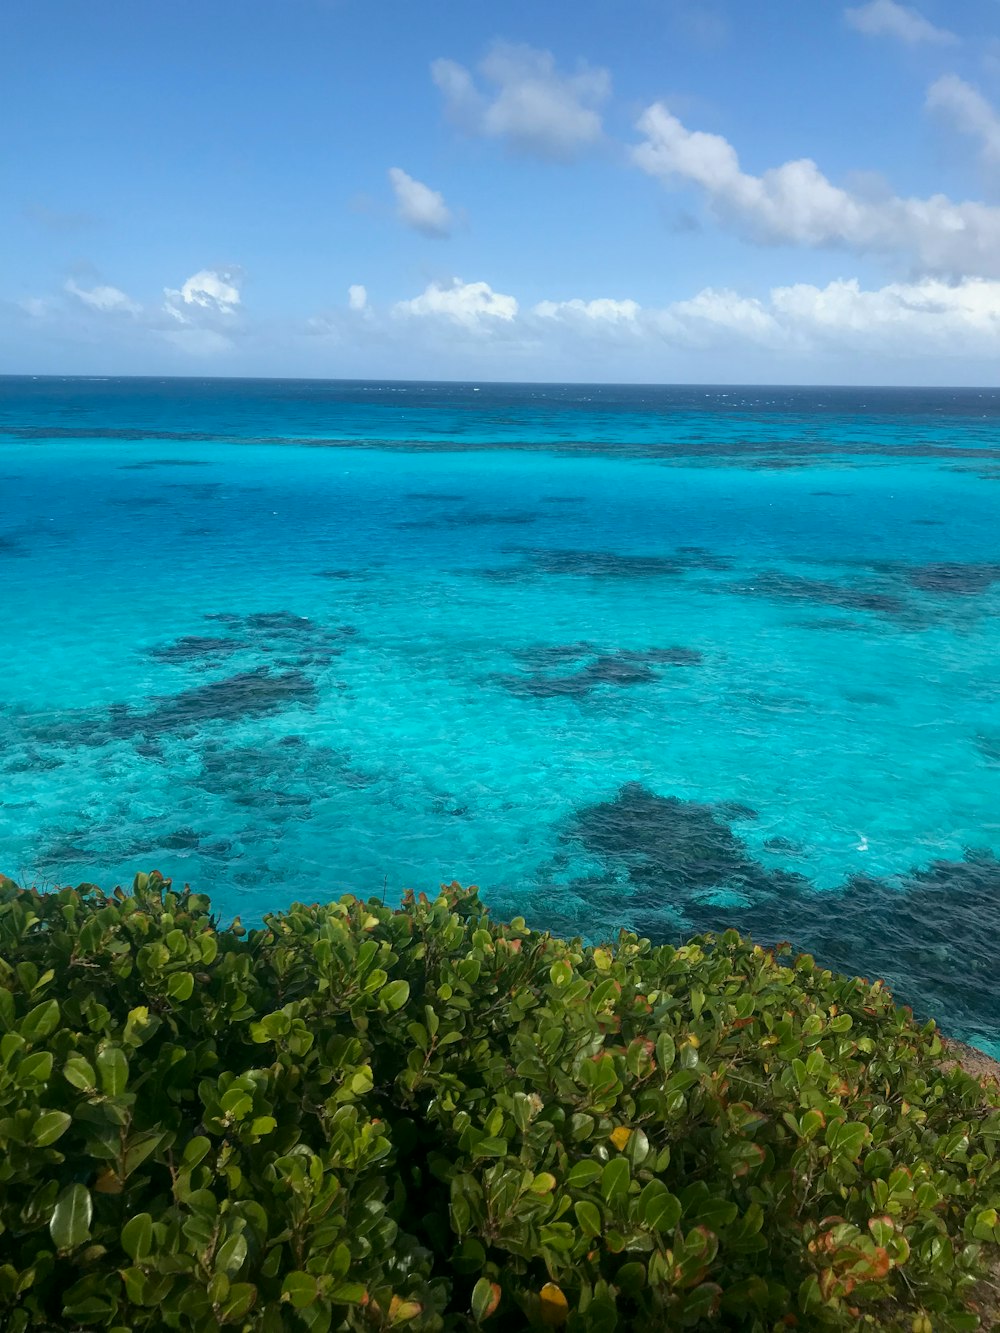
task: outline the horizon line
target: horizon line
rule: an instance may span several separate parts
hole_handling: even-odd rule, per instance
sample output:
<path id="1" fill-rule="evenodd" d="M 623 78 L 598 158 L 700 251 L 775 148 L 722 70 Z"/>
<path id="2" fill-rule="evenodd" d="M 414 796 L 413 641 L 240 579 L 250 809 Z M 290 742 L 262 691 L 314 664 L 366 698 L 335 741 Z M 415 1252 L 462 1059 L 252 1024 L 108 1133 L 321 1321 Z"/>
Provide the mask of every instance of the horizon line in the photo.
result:
<path id="1" fill-rule="evenodd" d="M 1000 385 L 875 383 L 869 382 L 695 381 L 516 380 L 480 378 L 452 379 L 283 375 L 189 375 L 172 373 L 116 374 L 73 374 L 53 372 L 0 372 L 0 382 L 49 380 L 63 382 L 167 381 L 207 383 L 277 383 L 427 385 L 450 387 L 508 387 L 682 389 L 771 390 L 881 390 L 920 392 L 1000 392 Z"/>

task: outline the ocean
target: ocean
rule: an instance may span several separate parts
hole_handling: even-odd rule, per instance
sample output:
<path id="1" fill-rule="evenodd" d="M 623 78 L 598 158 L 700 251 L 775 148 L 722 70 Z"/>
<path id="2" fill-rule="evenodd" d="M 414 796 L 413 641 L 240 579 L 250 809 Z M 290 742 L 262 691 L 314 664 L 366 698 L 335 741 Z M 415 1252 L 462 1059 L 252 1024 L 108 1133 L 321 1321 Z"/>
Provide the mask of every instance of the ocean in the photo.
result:
<path id="1" fill-rule="evenodd" d="M 0 700 L 0 871 L 34 884 L 126 882 L 152 867 L 211 895 L 217 914 L 250 922 L 295 900 L 325 900 L 345 892 L 396 900 L 403 889 L 476 882 L 493 911 L 597 941 L 626 928 L 665 942 L 732 925 L 767 943 L 786 938 L 836 968 L 887 979 L 900 999 L 950 1032 L 1000 1056 L 1000 688 L 1000 391 L 0 378 L 0 560 L 4 637 Z"/>

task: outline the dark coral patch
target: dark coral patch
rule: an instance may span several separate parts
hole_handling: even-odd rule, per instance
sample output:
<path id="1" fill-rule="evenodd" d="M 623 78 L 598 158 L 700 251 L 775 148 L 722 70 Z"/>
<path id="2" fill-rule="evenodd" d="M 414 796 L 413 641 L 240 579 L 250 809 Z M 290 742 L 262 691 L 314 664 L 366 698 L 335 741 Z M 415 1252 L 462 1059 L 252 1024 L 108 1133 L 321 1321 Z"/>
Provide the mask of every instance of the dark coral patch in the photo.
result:
<path id="1" fill-rule="evenodd" d="M 261 668 L 205 683 L 173 695 L 154 697 L 150 710 L 138 710 L 126 704 L 111 704 L 107 709 L 71 711 L 58 715 L 22 719 L 18 728 L 20 741 L 28 744 L 72 748 L 80 747 L 97 748 L 117 742 L 149 743 L 164 735 L 196 735 L 201 727 L 214 722 L 233 722 L 272 715 L 294 706 L 313 706 L 318 696 L 314 681 L 300 670 L 274 672 Z"/>
<path id="2" fill-rule="evenodd" d="M 158 661 L 169 663 L 185 663 L 215 659 L 240 651 L 246 645 L 235 639 L 210 636 L 187 635 L 170 643 L 151 648 L 148 655 Z"/>
<path id="3" fill-rule="evenodd" d="M 870 632 L 870 625 L 860 622 L 842 618 L 818 618 L 802 619 L 791 623 L 800 628 L 825 631 L 854 632 Z"/>
<path id="4" fill-rule="evenodd" d="M 344 650 L 344 640 L 355 635 L 357 629 L 348 625 L 331 626 L 304 616 L 284 610 L 243 614 L 224 612 L 210 614 L 206 618 L 224 626 L 261 653 L 286 652 L 309 653 L 317 663 L 340 655 Z"/>
<path id="5" fill-rule="evenodd" d="M 234 721 L 271 715 L 297 705 L 310 706 L 316 702 L 317 690 L 312 678 L 297 670 L 277 674 L 261 668 L 200 685 L 175 695 L 162 697 L 151 712 L 138 714 L 126 709 L 117 726 L 129 735 L 139 733 L 150 735 L 183 731 L 212 721 Z"/>
<path id="6" fill-rule="evenodd" d="M 863 611 L 893 617 L 902 617 L 908 609 L 905 601 L 897 596 L 866 585 L 851 583 L 840 583 L 777 571 L 764 571 L 751 580 L 731 585 L 728 590 L 740 595 L 834 607 L 854 611 Z"/>
<path id="7" fill-rule="evenodd" d="M 166 458 L 162 459 L 141 460 L 120 465 L 118 470 L 141 471 L 159 468 L 196 467 L 213 466 L 208 460 L 188 459 Z"/>
<path id="8" fill-rule="evenodd" d="M 854 875 L 838 890 L 818 892 L 806 877 L 783 869 L 769 870 L 754 858 L 730 827 L 725 807 L 660 796 L 637 782 L 625 784 L 613 799 L 579 809 L 566 824 L 563 840 L 605 863 L 607 878 L 590 875 L 570 887 L 596 903 L 610 883 L 626 888 L 623 906 L 637 929 L 657 942 L 678 941 L 694 931 L 719 931 L 732 926 L 767 944 L 784 939 L 836 970 L 886 978 L 901 1002 L 913 1004 L 920 1014 L 947 1013 L 970 1034 L 994 1038 L 1000 1003 L 1000 972 L 996 967 L 996 941 L 1000 920 L 1000 860 L 988 851 L 968 852 L 962 861 L 941 860 L 893 879 Z M 782 838 L 770 838 L 764 846 L 773 854 L 799 856 L 802 849 Z"/>
<path id="9" fill-rule="evenodd" d="M 812 953 L 826 968 L 887 979 L 899 1001 L 911 1004 L 922 1017 L 948 1012 L 969 1034 L 995 1039 L 997 1014 L 1000 1010 L 1000 971 L 996 968 L 997 905 L 1000 900 L 1000 860 L 987 851 L 967 853 L 963 861 L 938 860 L 926 868 L 912 870 L 894 881 L 865 876 L 852 876 L 841 890 L 822 893 L 801 888 L 752 901 L 748 907 L 721 910 L 708 903 L 694 904 L 688 916 L 699 931 L 731 925 L 765 942 L 788 938 L 796 949 Z"/>
<path id="10" fill-rule="evenodd" d="M 671 555 L 645 555 L 604 551 L 512 547 L 506 553 L 522 556 L 526 570 L 539 575 L 569 576 L 611 580 L 677 578 L 692 570 L 722 571 L 730 568 L 730 561 L 702 547 L 680 547 Z"/>
<path id="11" fill-rule="evenodd" d="M 721 807 L 656 794 L 637 781 L 625 784 L 613 799 L 579 809 L 566 826 L 565 837 L 591 854 L 605 859 L 625 873 L 633 888 L 633 905 L 638 908 L 653 907 L 670 894 L 674 905 L 686 911 L 697 898 L 723 888 L 758 894 L 797 879 L 786 872 L 770 872 L 750 857 L 742 841 L 732 832 Z"/>
<path id="12" fill-rule="evenodd" d="M 530 668 L 526 674 L 498 676 L 498 683 L 516 696 L 533 698 L 582 697 L 603 686 L 623 688 L 656 682 L 661 676 L 654 666 L 688 666 L 700 664 L 702 656 L 697 650 L 680 647 L 601 652 L 592 644 L 584 642 L 564 645 L 545 645 L 519 650 L 514 654 Z M 577 668 L 569 672 L 564 669 L 574 663 Z"/>
<path id="13" fill-rule="evenodd" d="M 569 644 L 540 645 L 516 650 L 513 655 L 523 662 L 533 671 L 546 671 L 596 654 L 600 651 L 590 642 L 583 641 Z"/>
<path id="14" fill-rule="evenodd" d="M 537 514 L 529 512 L 497 512 L 459 511 L 421 519 L 405 520 L 394 523 L 394 528 L 402 530 L 443 530 L 499 526 L 527 526 L 537 521 Z"/>
<path id="15" fill-rule="evenodd" d="M 186 482 L 182 483 L 167 483 L 163 489 L 179 492 L 183 495 L 195 500 L 206 501 L 218 500 L 227 488 L 220 482 Z"/>
<path id="16" fill-rule="evenodd" d="M 781 835 L 775 835 L 766 839 L 763 845 L 766 850 L 774 854 L 794 856 L 800 856 L 804 854 L 804 850 L 801 844 Z"/>
<path id="17" fill-rule="evenodd" d="M 937 562 L 931 563 L 907 570 L 905 576 L 910 585 L 924 592 L 952 596 L 969 596 L 987 592 L 995 584 L 1000 582 L 1000 564 L 984 563 Z"/>

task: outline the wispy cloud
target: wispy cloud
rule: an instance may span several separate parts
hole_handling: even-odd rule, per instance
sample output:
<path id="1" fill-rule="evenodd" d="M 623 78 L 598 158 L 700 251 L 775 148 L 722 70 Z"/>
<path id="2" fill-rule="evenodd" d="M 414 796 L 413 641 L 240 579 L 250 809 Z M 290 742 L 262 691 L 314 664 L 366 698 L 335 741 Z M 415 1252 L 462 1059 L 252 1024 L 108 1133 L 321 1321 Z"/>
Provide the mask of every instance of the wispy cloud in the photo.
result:
<path id="1" fill-rule="evenodd" d="M 985 96 L 974 87 L 956 75 L 950 74 L 939 79 L 930 87 L 927 98 L 928 108 L 939 113 L 949 121 L 954 128 L 978 141 L 981 159 L 985 167 L 994 171 L 1000 164 L 1000 116 Z"/>
<path id="2" fill-rule="evenodd" d="M 124 292 L 114 286 L 100 285 L 87 289 L 80 286 L 71 278 L 64 285 L 66 291 L 92 310 L 108 313 L 120 313 L 138 315 L 142 309 L 141 305 L 133 300 Z"/>
<path id="3" fill-rule="evenodd" d="M 452 216 L 442 194 L 411 176 L 399 167 L 391 167 L 388 174 L 396 197 L 397 215 L 406 225 L 427 236 L 441 238 L 449 236 L 452 224 Z"/>
<path id="4" fill-rule="evenodd" d="M 551 160 L 567 161 L 601 140 L 603 132 L 600 109 L 610 94 L 611 80 L 607 70 L 581 65 L 575 73 L 560 73 L 550 52 L 526 46 L 497 43 L 478 67 L 485 88 L 481 88 L 466 67 L 448 59 L 437 59 L 432 66 L 432 78 L 445 97 L 449 115 L 465 132 L 503 141 L 517 150 Z"/>
<path id="5" fill-rule="evenodd" d="M 870 0 L 866 4 L 845 9 L 844 14 L 849 25 L 865 35 L 892 37 L 908 45 L 922 44 L 953 45 L 959 42 L 958 37 L 950 31 L 936 26 L 916 10 L 892 0 Z"/>

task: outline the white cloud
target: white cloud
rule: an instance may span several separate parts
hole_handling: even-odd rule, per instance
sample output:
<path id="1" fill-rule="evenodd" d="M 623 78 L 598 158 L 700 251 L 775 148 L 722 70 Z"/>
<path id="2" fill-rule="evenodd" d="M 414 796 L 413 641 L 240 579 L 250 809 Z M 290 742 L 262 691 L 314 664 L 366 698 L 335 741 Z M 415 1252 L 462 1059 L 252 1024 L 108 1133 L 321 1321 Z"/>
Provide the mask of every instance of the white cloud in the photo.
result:
<path id="1" fill-rule="evenodd" d="M 363 312 L 368 309 L 368 296 L 366 286 L 359 284 L 353 284 L 348 289 L 348 301 L 349 307 L 352 311 Z"/>
<path id="2" fill-rule="evenodd" d="M 756 176 L 743 172 L 735 148 L 721 135 L 689 130 L 661 102 L 648 107 L 637 124 L 646 139 L 632 150 L 633 162 L 647 173 L 668 182 L 681 181 L 701 187 L 720 221 L 761 244 L 788 243 L 907 257 L 925 271 L 960 276 L 969 274 L 1000 275 L 1000 209 L 977 202 L 954 202 L 940 193 L 929 198 L 871 197 L 834 185 L 810 158 L 790 161 Z"/>
<path id="3" fill-rule="evenodd" d="M 481 329 L 495 322 L 510 323 L 518 316 L 519 306 L 515 297 L 495 292 L 486 282 L 463 283 L 460 278 L 453 278 L 449 284 L 431 283 L 422 294 L 412 299 L 398 302 L 393 308 L 393 314 L 403 317 L 432 317 L 460 325 L 468 329 Z"/>
<path id="4" fill-rule="evenodd" d="M 994 354 L 1000 350 L 1000 281 L 972 278 L 954 284 L 932 277 L 913 282 L 888 284 L 878 289 L 864 290 L 857 279 L 840 279 L 821 287 L 804 283 L 775 287 L 762 299 L 728 289 L 706 288 L 692 296 L 661 307 L 644 307 L 631 300 L 600 299 L 539 302 L 525 317 L 535 330 L 559 327 L 572 334 L 597 332 L 601 336 L 613 335 L 623 328 L 646 339 L 696 347 L 748 344 L 789 351 L 827 350 L 831 347 L 886 355 Z"/>
<path id="5" fill-rule="evenodd" d="M 956 75 L 952 74 L 939 78 L 928 90 L 927 103 L 929 108 L 944 115 L 957 130 L 979 141 L 981 158 L 986 168 L 995 169 L 1000 163 L 1000 117 L 992 105 L 979 91 Z"/>
<path id="6" fill-rule="evenodd" d="M 937 27 L 917 11 L 894 0 L 870 0 L 864 5 L 845 9 L 845 18 L 850 26 L 867 35 L 892 37 L 910 45 L 925 43 L 944 45 L 956 44 L 959 40 L 954 33 Z"/>
<path id="7" fill-rule="evenodd" d="M 620 300 L 609 298 L 601 298 L 585 301 L 579 298 L 557 302 L 546 300 L 538 303 L 533 309 L 533 313 L 543 319 L 574 321 L 585 327 L 588 323 L 595 327 L 620 326 L 635 326 L 642 309 L 637 302 L 630 299 Z"/>
<path id="8" fill-rule="evenodd" d="M 856 279 L 840 279 L 822 287 L 804 283 L 775 287 L 762 299 L 725 289 L 708 288 L 661 308 L 643 308 L 635 302 L 615 300 L 542 302 L 531 311 L 537 325 L 558 326 L 573 336 L 594 330 L 613 334 L 624 325 L 647 341 L 691 348 L 754 346 L 787 353 L 827 355 L 831 351 L 863 354 L 883 361 L 901 357 L 990 356 L 1000 354 L 1000 281 L 973 278 L 952 284 L 934 277 L 908 283 L 893 283 L 874 290 L 864 290 Z"/>
<path id="9" fill-rule="evenodd" d="M 569 160 L 602 138 L 601 107 L 609 95 L 611 84 L 607 70 L 582 65 L 574 75 L 558 72 L 552 53 L 527 46 L 497 43 L 477 68 L 489 90 L 481 91 L 468 68 L 442 58 L 432 63 L 432 78 L 445 97 L 450 116 L 467 132 L 508 142 L 513 148 L 552 160 Z"/>
<path id="10" fill-rule="evenodd" d="M 783 341 L 783 334 L 772 312 L 760 300 L 743 296 L 729 289 L 706 288 L 689 299 L 673 303 L 664 313 L 690 336 L 702 341 L 712 330 L 723 330 L 746 340 L 770 344 Z"/>
<path id="11" fill-rule="evenodd" d="M 166 299 L 165 310 L 179 322 L 185 323 L 200 309 L 214 314 L 231 315 L 241 303 L 238 275 L 228 270 L 219 271 L 203 269 L 188 278 L 179 290 L 164 288 Z"/>
<path id="12" fill-rule="evenodd" d="M 953 285 L 932 277 L 911 283 L 893 283 L 876 290 L 863 290 L 856 279 L 836 281 L 821 289 L 804 283 L 776 289 L 771 293 L 771 306 L 779 323 L 808 335 L 815 343 L 832 339 L 857 349 L 934 355 L 995 354 L 1000 348 L 1000 281 L 972 278 Z"/>
<path id="13" fill-rule="evenodd" d="M 444 237 L 449 234 L 452 223 L 452 216 L 441 193 L 412 177 L 398 167 L 392 167 L 388 173 L 397 200 L 397 216 L 407 225 L 427 236 Z"/>
<path id="14" fill-rule="evenodd" d="M 99 285 L 90 289 L 84 289 L 77 284 L 74 279 L 69 279 L 65 284 L 65 290 L 91 309 L 104 313 L 117 312 L 135 315 L 141 311 L 141 306 L 119 289 L 108 285 Z"/>
<path id="15" fill-rule="evenodd" d="M 866 290 L 855 278 L 839 279 L 821 287 L 803 282 L 775 287 L 762 296 L 712 286 L 663 306 L 650 307 L 628 298 L 545 300 L 523 309 L 514 297 L 497 293 L 486 282 L 432 284 L 419 296 L 392 306 L 389 321 L 370 308 L 369 335 L 394 345 L 402 319 L 423 319 L 420 345 L 427 355 L 454 351 L 454 330 L 477 333 L 476 346 L 491 342 L 528 366 L 537 355 L 539 365 L 572 366 L 579 355 L 579 366 L 592 366 L 602 353 L 627 358 L 616 363 L 627 372 L 666 353 L 771 355 L 775 380 L 791 364 L 812 362 L 820 368 L 831 358 L 858 358 L 864 368 L 906 362 L 1000 357 L 1000 280 L 970 278 L 955 282 L 929 277 Z"/>

